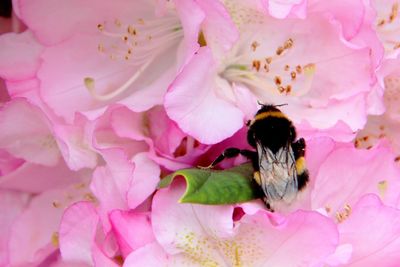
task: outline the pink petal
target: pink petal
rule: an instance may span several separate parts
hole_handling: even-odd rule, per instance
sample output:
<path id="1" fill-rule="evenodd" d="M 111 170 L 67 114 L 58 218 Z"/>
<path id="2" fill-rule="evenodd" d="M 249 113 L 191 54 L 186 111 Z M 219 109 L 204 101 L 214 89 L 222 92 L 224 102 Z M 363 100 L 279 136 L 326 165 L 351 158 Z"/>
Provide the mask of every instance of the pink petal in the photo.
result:
<path id="1" fill-rule="evenodd" d="M 6 266 L 8 261 L 8 240 L 10 236 L 10 232 L 12 225 L 17 218 L 22 212 L 28 202 L 29 197 L 28 194 L 4 190 L 0 190 L 0 214 L 2 214 L 0 220 L 0 266 Z"/>
<path id="2" fill-rule="evenodd" d="M 97 235 L 99 217 L 93 204 L 89 202 L 77 202 L 66 210 L 63 216 L 59 231 L 60 241 L 60 250 L 63 260 L 68 261 L 84 263 L 89 265 L 117 267 L 118 265 L 111 259 L 107 255 L 106 246 L 109 240 L 101 240 L 101 237 Z M 97 243 L 97 239 L 100 239 L 101 246 Z"/>
<path id="3" fill-rule="evenodd" d="M 174 184 L 166 189 L 159 190 L 153 198 L 152 213 L 152 221 L 154 234 L 157 240 L 168 254 L 175 254 L 184 251 L 184 247 L 180 246 L 185 242 L 184 236 L 189 233 L 195 234 L 201 236 L 206 236 L 210 235 L 223 238 L 232 235 L 233 231 L 233 224 L 232 217 L 233 207 L 229 206 L 210 206 L 186 204 L 179 204 L 177 203 L 185 190 L 185 183 L 181 180 L 172 183 Z"/>
<path id="4" fill-rule="evenodd" d="M 57 164 L 59 157 L 59 151 L 55 140 L 49 128 L 50 127 L 48 119 L 45 116 L 40 109 L 32 105 L 24 99 L 15 99 L 12 101 L 7 103 L 0 112 L 0 132 L 4 133 L 0 143 L 0 147 L 16 157 L 21 158 L 33 163 L 51 166 Z"/>
<path id="5" fill-rule="evenodd" d="M 132 67 L 127 67 L 123 62 L 113 61 L 99 53 L 96 48 L 100 41 L 99 37 L 91 35 L 82 36 L 78 35 L 66 41 L 46 49 L 42 56 L 43 63 L 38 73 L 38 77 L 41 81 L 41 86 L 40 90 L 44 101 L 56 114 L 62 116 L 69 122 L 73 121 L 75 111 L 84 111 L 98 108 L 105 104 L 94 99 L 90 94 L 84 83 L 85 77 L 90 77 L 95 80 L 96 90 L 105 90 L 105 88 L 116 88 L 122 85 L 134 72 Z M 62 55 L 63 64 L 59 65 L 60 55 Z M 73 101 L 64 101 L 68 99 Z M 100 94 L 105 92 L 99 91 Z"/>
<path id="6" fill-rule="evenodd" d="M 92 263 L 91 251 L 93 244 L 96 231 L 96 227 L 98 223 L 98 218 L 97 213 L 92 203 L 86 202 L 79 202 L 69 207 L 65 212 L 63 216 L 59 231 L 60 243 L 60 251 L 63 259 L 69 261 L 75 261 L 90 264 Z"/>
<path id="7" fill-rule="evenodd" d="M 339 142 L 350 142 L 354 139 L 356 134 L 347 124 L 340 120 L 336 124 L 331 127 L 323 129 L 312 127 L 308 122 L 304 120 L 299 124 L 296 125 L 296 128 L 298 135 L 306 139 L 311 139 L 321 137 L 330 137 Z"/>
<path id="8" fill-rule="evenodd" d="M 397 206 L 399 198 L 398 189 L 400 185 L 400 181 L 396 178 L 400 177 L 400 172 L 393 161 L 394 156 L 390 150 L 382 144 L 372 149 L 368 150 L 359 150 L 350 145 L 347 145 L 343 147 L 334 149 L 321 165 L 319 169 L 312 195 L 312 205 L 313 209 L 324 208 L 332 215 L 337 211 L 341 212 L 347 204 L 351 207 L 362 195 L 369 193 L 374 193 L 378 195 L 383 199 L 385 204 L 392 206 Z"/>
<path id="9" fill-rule="evenodd" d="M 230 50 L 239 37 L 239 33 L 227 10 L 225 8 L 223 4 L 217 1 L 207 0 L 203 0 L 201 1 L 197 1 L 197 3 L 205 13 L 205 18 L 202 24 L 203 29 L 208 46 L 212 48 L 213 52 L 220 53 L 226 52 Z"/>
<path id="10" fill-rule="evenodd" d="M 171 263 L 194 266 L 201 266 L 207 263 L 211 263 L 232 266 L 239 263 L 245 266 L 297 266 L 300 261 L 306 266 L 315 266 L 324 262 L 328 256 L 334 253 L 338 242 L 338 236 L 336 225 L 329 219 L 315 212 L 298 211 L 285 218 L 279 215 L 268 216 L 269 212 L 261 210 L 251 215 L 246 213 L 239 221 L 233 222 L 233 206 L 208 206 L 184 204 L 177 203 L 185 188 L 183 181 L 178 179 L 170 188 L 158 191 L 153 199 L 152 216 L 153 229 L 157 240 L 168 255 L 167 261 Z M 161 262 L 165 261 L 165 257 L 157 245 L 149 245 L 133 253 L 128 257 L 130 262 L 141 262 L 139 257 L 148 257 L 157 255 Z"/>
<path id="11" fill-rule="evenodd" d="M 200 31 L 201 24 L 205 18 L 205 14 L 194 0 L 174 0 L 174 3 L 183 28 L 184 34 L 184 38 L 182 43 L 178 49 L 177 58 L 178 64 L 180 68 L 185 65 L 188 61 L 199 48 L 198 39 Z"/>
<path id="12" fill-rule="evenodd" d="M 90 0 L 75 0 L 66 2 L 60 1 L 36 0 L 32 1 L 20 0 L 15 0 L 14 5 L 18 7 L 19 15 L 29 28 L 33 30 L 35 34 L 41 42 L 47 45 L 53 45 L 63 41 L 77 34 L 92 34 L 97 32 L 97 24 L 106 21 L 113 21 L 117 18 L 123 20 L 132 16 L 141 14 L 145 15 L 151 12 L 152 5 L 148 1 L 132 2 L 119 1 L 109 2 L 106 1 L 102 2 Z"/>
<path id="13" fill-rule="evenodd" d="M 0 177 L 0 186 L 4 188 L 22 191 L 32 193 L 41 193 L 56 188 L 67 186 L 73 183 L 77 183 L 81 181 L 81 177 L 85 176 L 85 172 L 74 172 L 69 169 L 63 161 L 60 161 L 57 165 L 48 167 L 26 162 L 12 172 Z"/>
<path id="14" fill-rule="evenodd" d="M 307 1 L 303 0 L 289 0 L 285 1 L 268 0 L 263 2 L 267 2 L 267 7 L 269 12 L 271 16 L 282 19 L 283 18 L 285 18 L 291 14 L 292 14 L 297 17 L 301 18 L 305 18 L 306 14 L 307 5 Z"/>
<path id="15" fill-rule="evenodd" d="M 30 31 L 19 34 L 11 33 L 5 34 L 0 36 L 0 47 L 3 47 L 0 51 L 0 76 L 1 76 L 8 80 L 15 81 L 22 80 L 34 77 L 40 64 L 40 55 L 43 50 L 43 48 L 35 39 Z"/>
<path id="16" fill-rule="evenodd" d="M 254 254 L 243 256 L 250 262 L 254 261 L 254 265 L 261 266 L 297 266 L 300 262 L 306 266 L 317 266 L 323 262 L 329 255 L 335 251 L 338 241 L 338 235 L 336 227 L 332 221 L 321 215 L 313 212 L 298 211 L 288 216 L 282 225 L 275 225 L 266 218 L 265 212 L 261 211 L 254 215 L 245 215 L 240 222 L 239 229 L 239 233 L 236 238 L 246 244 L 252 244 L 247 248 L 243 248 L 249 251 L 256 250 Z"/>
<path id="17" fill-rule="evenodd" d="M 49 190 L 41 194 L 36 196 L 31 200 L 29 205 L 13 224 L 8 245 L 9 259 L 11 266 L 16 266 L 19 264 L 28 264 L 26 263 L 38 264 L 59 248 L 58 243 L 57 232 L 63 211 L 71 202 L 85 198 L 88 193 L 83 184 L 79 184 L 59 189 Z"/>
<path id="18" fill-rule="evenodd" d="M 306 121 L 311 127 L 319 129 L 323 131 L 329 132 L 330 128 L 334 128 L 341 121 L 348 125 L 352 132 L 363 128 L 366 122 L 367 113 L 366 108 L 366 98 L 364 94 L 359 94 L 339 101 L 337 100 L 331 100 L 325 107 L 317 107 L 307 108 L 306 106 L 288 105 L 288 107 L 284 109 L 286 114 L 296 123 L 300 123 Z M 343 135 L 341 131 L 337 133 L 331 132 L 333 138 L 341 139 Z"/>
<path id="19" fill-rule="evenodd" d="M 108 164 L 105 167 L 101 166 L 97 167 L 93 175 L 93 178 L 90 187 L 92 191 L 100 203 L 99 210 L 99 214 L 104 228 L 107 233 L 110 229 L 110 225 L 108 219 L 108 213 L 115 209 L 127 209 L 128 207 L 126 196 L 133 173 L 133 165 L 126 158 L 122 151 L 118 150 L 110 150 L 103 155 L 107 155 Z"/>
<path id="20" fill-rule="evenodd" d="M 348 39 L 352 38 L 360 29 L 362 25 L 366 9 L 362 0 L 358 0 L 350 2 L 343 0 L 336 1 L 328 1 L 330 2 L 322 1 L 310 1 L 310 12 L 324 12 L 328 13 L 332 16 L 342 25 L 344 37 Z"/>
<path id="21" fill-rule="evenodd" d="M 179 75 L 171 87 L 165 98 L 165 105 L 167 113 L 171 119 L 175 121 L 183 131 L 205 144 L 209 144 L 216 143 L 232 135 L 243 126 L 243 113 L 237 108 L 231 104 L 219 98 L 215 92 L 217 85 L 213 83 L 215 67 L 210 50 L 206 48 L 202 48 L 192 59 L 185 68 Z"/>
<path id="22" fill-rule="evenodd" d="M 135 167 L 133 171 L 133 175 L 129 187 L 127 194 L 127 198 L 128 204 L 131 209 L 135 208 L 154 192 L 159 181 L 161 172 L 160 167 L 154 162 L 149 158 L 147 153 L 140 153 L 135 155 L 132 160 Z"/>
<path id="23" fill-rule="evenodd" d="M 162 248 L 158 243 L 154 242 L 144 246 L 140 248 L 133 252 L 125 259 L 123 267 L 148 266 L 166 266 L 168 263 L 168 256 Z M 177 264 L 177 262 L 172 261 L 171 264 Z"/>
<path id="24" fill-rule="evenodd" d="M 370 194 L 361 199 L 354 207 L 351 212 L 349 218 L 339 225 L 340 239 L 341 243 L 346 244 L 351 244 L 353 247 L 353 253 L 350 261 L 347 266 L 355 267 L 358 266 L 397 266 L 400 260 L 400 256 L 398 252 L 400 249 L 400 210 L 386 206 L 381 202 L 377 196 Z"/>
<path id="25" fill-rule="evenodd" d="M 110 213 L 110 220 L 112 225 L 113 231 L 116 236 L 118 244 L 124 258 L 125 258 L 133 251 L 154 241 L 154 236 L 153 231 L 151 227 L 150 216 L 148 213 L 126 212 L 118 210 L 115 210 Z"/>
<path id="26" fill-rule="evenodd" d="M 97 165 L 98 156 L 96 152 L 90 147 L 90 143 L 87 139 L 84 133 L 84 125 L 80 124 L 81 123 L 75 121 L 73 125 L 54 125 L 53 129 L 58 141 L 58 144 L 61 154 L 71 170 L 79 170 L 85 168 L 93 168 Z"/>
<path id="27" fill-rule="evenodd" d="M 11 155 L 7 152 L 3 150 L 0 149 L 0 176 L 3 176 L 8 174 L 12 172 L 22 165 L 25 161 L 21 159 L 16 158 Z"/>

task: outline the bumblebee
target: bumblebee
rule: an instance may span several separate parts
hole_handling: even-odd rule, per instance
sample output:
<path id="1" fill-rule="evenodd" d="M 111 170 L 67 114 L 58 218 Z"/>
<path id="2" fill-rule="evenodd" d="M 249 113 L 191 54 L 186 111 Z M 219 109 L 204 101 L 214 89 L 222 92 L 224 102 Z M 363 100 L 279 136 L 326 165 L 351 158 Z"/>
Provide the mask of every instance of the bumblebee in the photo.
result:
<path id="1" fill-rule="evenodd" d="M 291 204 L 295 199 L 299 191 L 304 189 L 309 179 L 308 172 L 305 165 L 305 141 L 302 137 L 296 141 L 296 131 L 291 121 L 277 107 L 279 106 L 261 104 L 261 107 L 255 115 L 254 118 L 246 123 L 248 128 L 247 141 L 256 151 L 237 149 L 239 148 L 228 148 L 210 164 L 207 168 L 212 168 L 226 158 L 232 158 L 241 155 L 249 159 L 252 163 L 254 169 L 253 178 L 257 185 L 260 187 L 263 194 L 263 200 L 268 210 L 273 211 L 275 206 L 281 204 Z"/>

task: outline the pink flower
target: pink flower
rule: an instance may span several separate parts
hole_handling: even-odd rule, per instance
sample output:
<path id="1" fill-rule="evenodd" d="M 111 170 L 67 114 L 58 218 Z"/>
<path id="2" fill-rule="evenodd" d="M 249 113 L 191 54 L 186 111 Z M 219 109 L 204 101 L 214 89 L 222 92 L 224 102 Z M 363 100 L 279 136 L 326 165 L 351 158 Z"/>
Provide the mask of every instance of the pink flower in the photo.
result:
<path id="1" fill-rule="evenodd" d="M 389 0 L 385 0 L 381 1 L 372 1 L 377 14 L 375 21 L 375 28 L 383 45 L 385 49 L 385 56 L 389 58 L 395 58 L 399 54 L 400 48 L 400 40 L 399 36 L 400 28 L 400 23 L 398 18 L 399 4 L 397 1 Z"/>
<path id="2" fill-rule="evenodd" d="M 277 20 L 269 16 L 256 4 L 237 2 L 227 2 L 226 7 L 234 23 L 225 23 L 230 31 L 239 30 L 240 37 L 231 50 L 222 53 L 209 47 L 202 47 L 190 61 L 174 82 L 166 95 L 165 104 L 168 115 L 187 133 L 204 143 L 216 143 L 230 136 L 243 126 L 244 113 L 238 103 L 243 99 L 251 99 L 251 95 L 262 102 L 278 104 L 288 103 L 287 107 L 282 108 L 296 124 L 305 121 L 317 129 L 327 129 L 336 125 L 341 121 L 347 125 L 350 133 L 362 128 L 366 121 L 366 116 L 369 111 L 367 107 L 374 78 L 373 73 L 380 55 L 373 52 L 370 58 L 370 51 L 375 49 L 378 40 L 376 36 L 352 32 L 346 26 L 350 23 L 362 24 L 369 22 L 362 16 L 353 16 L 339 17 L 335 20 L 328 19 L 338 13 L 331 6 L 320 5 L 304 19 Z M 256 107 L 254 102 L 247 104 L 247 110 Z M 195 93 L 196 105 L 189 101 Z M 245 96 L 238 87 L 247 89 Z M 201 127 L 205 122 L 210 127 Z M 348 41 L 343 40 L 346 33 Z"/>
<path id="3" fill-rule="evenodd" d="M 37 77 L 40 81 L 40 98 L 57 114 L 71 122 L 76 111 L 87 111 L 103 107 L 112 102 L 119 102 L 137 111 L 145 110 L 162 103 L 163 94 L 181 67 L 198 47 L 197 41 L 199 26 L 204 17 L 203 11 L 192 1 L 178 1 L 161 7 L 144 0 L 137 9 L 138 2 L 126 2 L 122 1 L 113 3 L 92 1 L 61 3 L 42 1 L 21 1 L 14 2 L 19 8 L 19 15 L 36 37 L 38 42 L 44 46 L 40 55 L 41 63 L 36 69 Z M 63 12 L 53 13 L 54 7 Z M 47 14 L 44 22 L 42 14 Z M 16 57 L 15 53 L 9 53 L 12 57 Z"/>
<path id="4" fill-rule="evenodd" d="M 154 233 L 158 243 L 149 244 L 131 253 L 125 261 L 124 266 L 134 266 L 146 264 L 151 266 L 162 265 L 185 266 L 224 265 L 231 266 L 239 265 L 248 266 L 298 266 L 299 262 L 307 266 L 313 266 L 322 263 L 328 256 L 334 252 L 338 242 L 338 237 L 335 225 L 326 218 L 318 213 L 299 211 L 285 218 L 273 215 L 261 210 L 246 214 L 238 221 L 233 220 L 234 207 L 230 206 L 221 206 L 215 207 L 186 204 L 176 204 L 184 189 L 184 183 L 175 183 L 171 188 L 159 191 L 154 198 L 152 210 L 152 222 Z"/>
<path id="5" fill-rule="evenodd" d="M 400 153 L 400 146 L 398 132 L 399 134 L 400 111 L 399 107 L 400 79 L 400 72 L 398 66 L 400 59 L 396 58 L 397 59 L 385 59 L 377 73 L 379 80 L 379 85 L 381 92 L 383 95 L 383 103 L 385 110 L 384 114 L 377 116 L 369 116 L 367 123 L 363 130 L 358 133 L 355 141 L 356 147 L 369 148 L 383 140 L 390 143 L 390 145 L 397 155 Z"/>
<path id="6" fill-rule="evenodd" d="M 0 99 L 0 266 L 215 266 L 395 266 L 399 261 L 400 180 L 399 157 L 399 73 L 398 3 L 394 1 L 255 0 L 251 1 L 185 0 L 165 1 L 13 0 L 14 12 L 28 28 L 22 33 L 4 33 L 0 37 Z M 160 179 L 177 170 L 207 165 L 228 147 L 251 148 L 247 142 L 245 121 L 253 118 L 258 108 L 257 102 L 288 105 L 279 107 L 294 122 L 299 136 L 307 141 L 306 162 L 310 180 L 292 205 L 276 208 L 275 212 L 266 211 L 261 199 L 233 205 L 203 205 L 177 203 L 187 187 L 182 178 L 177 176 L 168 188 L 156 189 Z M 245 157 L 224 160 L 218 167 L 223 169 L 245 162 Z"/>
<path id="7" fill-rule="evenodd" d="M 356 267 L 357 266 L 373 266 L 377 264 L 383 266 L 395 266 L 399 263 L 400 258 L 397 252 L 400 248 L 399 231 L 400 210 L 395 208 L 389 207 L 383 204 L 376 195 L 368 195 L 364 197 L 355 205 L 349 218 L 339 225 L 340 241 L 343 244 L 352 244 L 353 251 L 350 260 L 346 266 Z"/>
<path id="8" fill-rule="evenodd" d="M 9 266 L 16 266 L 26 264 L 37 265 L 43 261 L 58 249 L 58 229 L 62 214 L 67 207 L 73 202 L 84 199 L 93 199 L 92 195 L 87 188 L 87 183 L 81 182 L 60 188 L 49 190 L 32 198 L 29 203 L 13 221 L 11 227 L 9 227 L 9 233 L 6 252 Z"/>

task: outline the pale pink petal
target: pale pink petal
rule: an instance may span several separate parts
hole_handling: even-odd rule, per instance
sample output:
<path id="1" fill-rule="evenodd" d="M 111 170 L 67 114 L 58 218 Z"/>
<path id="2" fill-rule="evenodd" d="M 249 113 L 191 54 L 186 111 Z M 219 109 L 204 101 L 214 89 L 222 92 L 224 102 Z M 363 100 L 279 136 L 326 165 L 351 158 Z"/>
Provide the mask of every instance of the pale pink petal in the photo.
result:
<path id="1" fill-rule="evenodd" d="M 198 5 L 194 0 L 173 0 L 176 7 L 177 13 L 181 21 L 184 33 L 184 38 L 178 49 L 177 59 L 181 69 L 199 48 L 198 39 L 200 31 L 201 25 L 205 17 L 205 15 Z"/>
<path id="2" fill-rule="evenodd" d="M 177 204 L 179 199 L 185 191 L 185 185 L 184 181 L 180 180 L 173 183 L 173 185 L 166 189 L 162 189 L 157 192 L 153 199 L 152 212 L 152 221 L 154 234 L 157 240 L 168 254 L 174 254 L 185 251 L 184 245 L 188 240 L 187 236 L 196 235 L 204 237 L 209 235 L 222 238 L 227 237 L 233 234 L 233 223 L 232 218 L 233 206 L 212 206 L 185 204 Z"/>
<path id="3" fill-rule="evenodd" d="M 132 209 L 136 208 L 140 204 L 155 191 L 160 178 L 161 171 L 159 166 L 153 161 L 149 157 L 147 153 L 139 153 L 132 158 L 135 167 L 133 171 L 132 179 L 129 185 L 129 188 L 127 192 L 127 196 L 128 206 Z"/>
<path id="4" fill-rule="evenodd" d="M 125 259 L 123 267 L 148 266 L 167 266 L 169 257 L 158 243 L 154 242 L 144 246 L 134 251 Z M 172 259 L 169 263 L 176 264 Z M 190 265 L 193 266 L 195 265 Z"/>
<path id="5" fill-rule="evenodd" d="M 327 158 L 334 149 L 336 144 L 331 138 L 327 137 L 319 137 L 317 138 L 310 139 L 306 141 L 306 159 L 307 167 L 310 173 L 311 183 L 313 185 L 318 174 L 320 166 L 325 162 Z"/>
<path id="6" fill-rule="evenodd" d="M 14 156 L 33 163 L 51 166 L 57 164 L 59 157 L 59 152 L 57 144 L 50 129 L 50 125 L 48 120 L 41 110 L 24 99 L 15 99 L 12 101 L 7 103 L 0 112 L 0 132 L 3 133 L 0 142 L 0 147 Z"/>
<path id="7" fill-rule="evenodd" d="M 13 223 L 27 205 L 29 199 L 29 195 L 25 193 L 13 192 L 15 191 L 0 190 L 0 215 L 1 213 L 0 222 L 0 266 L 6 266 L 8 261 L 8 240 L 10 236 L 10 231 Z"/>
<path id="8" fill-rule="evenodd" d="M 168 255 L 167 259 L 170 264 L 193 266 L 200 266 L 210 264 L 233 266 L 240 264 L 247 266 L 297 266 L 300 261 L 306 266 L 317 266 L 325 261 L 327 257 L 334 253 L 338 242 L 338 236 L 336 225 L 329 219 L 315 212 L 298 211 L 285 218 L 277 214 L 269 216 L 269 212 L 260 209 L 251 215 L 245 215 L 237 221 L 233 221 L 233 206 L 207 206 L 176 203 L 186 188 L 184 182 L 180 180 L 173 183 L 170 188 L 158 191 L 154 197 L 153 206 L 152 222 L 155 235 L 157 240 Z M 158 254 L 162 263 L 165 259 L 157 245 L 150 245 L 131 254 L 128 259 L 133 262 L 140 261 L 139 255 L 144 258 L 146 252 L 150 255 Z"/>
<path id="9" fill-rule="evenodd" d="M 205 18 L 202 24 L 202 28 L 204 33 L 207 44 L 213 51 L 213 52 L 217 54 L 229 51 L 239 37 L 239 33 L 229 14 L 223 5 L 223 4 L 217 1 L 209 0 L 200 0 L 202 1 L 197 1 L 197 3 L 205 13 Z"/>
<path id="10" fill-rule="evenodd" d="M 340 140 L 342 137 L 343 133 L 339 132 L 339 133 L 330 131 L 330 128 L 334 128 L 341 121 L 346 124 L 347 124 L 351 131 L 362 129 L 366 122 L 367 111 L 366 110 L 366 98 L 364 94 L 360 94 L 340 101 L 338 100 L 331 100 L 326 106 L 320 107 L 308 107 L 303 105 L 299 106 L 293 103 L 282 109 L 294 122 L 299 123 L 307 122 L 311 127 L 320 129 L 326 133 L 330 133 L 332 138 Z M 343 134 L 348 135 L 349 133 L 345 133 Z"/>
<path id="11" fill-rule="evenodd" d="M 283 18 L 285 18 L 291 14 L 292 14 L 297 17 L 301 18 L 305 18 L 307 9 L 307 1 L 305 0 L 288 0 L 284 1 L 278 0 L 265 0 L 266 4 L 269 12 L 271 16 L 282 19 Z"/>
<path id="12" fill-rule="evenodd" d="M 107 166 L 101 166 L 97 167 L 93 175 L 93 178 L 90 187 L 100 204 L 98 212 L 104 228 L 107 233 L 110 229 L 110 225 L 108 219 L 108 213 L 115 209 L 127 209 L 128 205 L 126 195 L 132 178 L 134 165 L 128 161 L 122 151 L 114 149 L 116 150 L 109 150 L 103 154 L 107 160 Z"/>
<path id="13" fill-rule="evenodd" d="M 338 235 L 336 226 L 332 221 L 321 215 L 313 212 L 298 211 L 285 218 L 281 225 L 274 225 L 267 217 L 263 210 L 254 215 L 246 215 L 239 221 L 238 234 L 235 238 L 243 243 L 243 250 L 248 252 L 248 256 L 243 252 L 243 261 L 256 266 L 297 266 L 300 262 L 307 266 L 317 266 L 323 262 L 330 254 L 334 252 L 338 243 Z"/>
<path id="14" fill-rule="evenodd" d="M 41 262 L 51 254 L 58 249 L 58 229 L 62 214 L 65 208 L 69 206 L 74 201 L 86 198 L 88 194 L 87 187 L 82 184 L 70 186 L 59 189 L 49 190 L 35 197 L 30 201 L 29 205 L 13 224 L 10 233 L 10 239 L 8 245 L 9 261 L 12 267 L 20 264 L 29 263 L 36 264 Z"/>
<path id="15" fill-rule="evenodd" d="M 364 18 L 366 11 L 365 5 L 366 1 L 359 0 L 351 1 L 342 0 L 332 1 L 327 1 L 311 0 L 310 3 L 309 12 L 311 13 L 315 12 L 326 13 L 333 17 L 333 19 L 339 22 L 343 31 L 343 34 L 346 39 L 350 39 L 356 35 L 359 31 L 362 26 Z"/>
<path id="16" fill-rule="evenodd" d="M 60 250 L 63 260 L 68 261 L 84 263 L 89 265 L 114 267 L 118 266 L 107 254 L 107 249 L 106 247 L 111 240 L 103 239 L 101 233 L 98 233 L 98 226 L 99 218 L 96 209 L 92 203 L 88 202 L 78 202 L 68 208 L 63 215 L 59 231 L 60 243 Z M 101 244 L 100 246 L 97 242 Z"/>
<path id="17" fill-rule="evenodd" d="M 148 128 L 143 128 L 144 130 L 148 130 L 148 136 L 153 140 L 155 150 L 159 153 L 166 155 L 172 155 L 177 149 L 184 138 L 187 137 L 179 128 L 174 121 L 170 119 L 164 109 L 160 107 L 155 107 L 146 114 L 148 119 L 149 119 Z"/>
<path id="18" fill-rule="evenodd" d="M 395 0 L 374 0 L 370 1 L 376 13 L 374 24 L 374 29 L 378 35 L 385 49 L 385 58 L 394 58 L 398 57 L 400 51 L 398 45 L 400 41 L 399 34 L 399 29 L 400 23 L 397 16 L 398 8 L 399 3 Z"/>
<path id="19" fill-rule="evenodd" d="M 105 21 L 113 21 L 117 18 L 121 20 L 135 14 L 145 14 L 149 13 L 149 5 L 148 1 L 142 1 L 138 4 L 133 6 L 133 3 L 122 1 L 115 1 L 112 3 L 107 1 L 101 2 L 90 0 L 76 0 L 67 2 L 59 1 L 36 0 L 32 1 L 20 0 L 15 0 L 14 3 L 18 10 L 19 15 L 23 21 L 35 34 L 42 43 L 49 45 L 55 44 L 65 40 L 76 34 L 91 34 L 97 31 L 96 25 Z"/>
<path id="20" fill-rule="evenodd" d="M 311 125 L 305 120 L 300 123 L 296 124 L 296 128 L 298 135 L 306 139 L 312 139 L 320 137 L 329 137 L 333 138 L 336 142 L 350 142 L 355 139 L 356 133 L 347 124 L 340 120 L 334 125 L 328 128 L 316 128 Z"/>
<path id="21" fill-rule="evenodd" d="M 1 35 L 0 40 L 0 47 L 3 47 L 0 51 L 0 76 L 7 80 L 14 81 L 22 80 L 34 77 L 40 65 L 40 55 L 43 50 L 43 48 L 34 38 L 30 30 L 20 34 L 12 33 Z"/>
<path id="22" fill-rule="evenodd" d="M 7 152 L 1 149 L 0 150 L 0 176 L 3 176 L 8 174 L 12 172 L 22 165 L 25 161 L 21 159 L 14 157 Z"/>
<path id="23" fill-rule="evenodd" d="M 167 113 L 179 126 L 183 131 L 205 144 L 211 144 L 216 143 L 232 135 L 243 126 L 243 113 L 233 105 L 219 98 L 215 92 L 217 86 L 214 82 L 214 75 L 215 67 L 210 50 L 202 47 L 175 80 L 165 98 L 165 105 Z"/>
<path id="24" fill-rule="evenodd" d="M 110 213 L 110 219 L 112 226 L 113 232 L 116 236 L 117 241 L 121 252 L 123 257 L 125 258 L 133 251 L 154 241 L 155 238 L 153 232 L 151 225 L 149 213 L 139 213 L 131 211 L 130 212 L 126 211 L 115 210 Z"/>
<path id="25" fill-rule="evenodd" d="M 52 189 L 66 186 L 71 184 L 80 182 L 82 177 L 86 175 L 85 171 L 79 172 L 72 172 L 62 160 L 57 165 L 49 167 L 26 162 L 13 171 L 5 175 L 0 177 L 0 186 L 4 188 L 22 191 L 32 193 L 41 193 Z"/>
<path id="26" fill-rule="evenodd" d="M 97 229 L 98 219 L 96 210 L 92 203 L 88 202 L 79 202 L 69 207 L 64 213 L 60 227 L 59 232 L 60 251 L 63 259 L 69 261 L 75 261 L 90 264 L 92 264 L 92 257 L 91 252 L 94 241 L 94 237 Z"/>
<path id="27" fill-rule="evenodd" d="M 399 194 L 398 189 L 400 185 L 400 181 L 398 178 L 400 175 L 400 171 L 395 164 L 393 153 L 383 144 L 377 146 L 369 150 L 364 150 L 356 149 L 351 144 L 335 148 L 325 160 L 320 167 L 316 179 L 312 194 L 312 209 L 325 208 L 330 215 L 336 216 L 339 221 L 341 220 L 341 215 L 336 213 L 346 212 L 345 210 L 352 206 L 363 195 L 369 193 L 374 193 L 378 195 L 383 199 L 384 203 L 390 206 L 399 206 Z"/>
<path id="28" fill-rule="evenodd" d="M 46 49 L 42 55 L 43 62 L 41 67 L 38 72 L 38 77 L 41 81 L 41 87 L 40 89 L 43 99 L 56 114 L 62 116 L 70 122 L 73 120 L 75 111 L 82 111 L 99 108 L 108 102 L 103 103 L 94 99 L 90 94 L 84 83 L 85 78 L 89 77 L 94 79 L 96 88 L 100 94 L 111 88 L 117 88 L 134 73 L 134 68 L 121 62 L 110 60 L 109 57 L 103 56 L 97 51 L 96 47 L 100 41 L 98 37 L 90 35 L 88 36 L 82 36 L 78 35 L 66 41 Z M 63 64 L 58 63 L 62 60 Z"/>
<path id="29" fill-rule="evenodd" d="M 379 78 L 380 85 L 384 88 L 384 103 L 386 110 L 387 116 L 396 121 L 400 121 L 400 107 L 399 109 L 400 103 L 399 99 L 400 93 L 400 71 L 399 67 L 400 61 L 400 55 L 398 58 L 394 59 L 385 60 L 382 65 L 382 66 L 377 73 Z"/>
<path id="30" fill-rule="evenodd" d="M 118 130 L 118 126 L 114 122 L 118 118 L 125 119 L 127 114 L 135 114 L 131 111 L 118 105 L 110 105 L 103 113 L 99 114 L 100 116 L 92 121 L 88 121 L 85 126 L 85 137 L 94 149 L 96 151 L 104 157 L 108 156 L 103 154 L 109 149 L 115 149 L 123 151 L 129 158 L 138 153 L 148 151 L 148 145 L 142 141 L 144 138 L 132 138 L 132 140 L 119 135 Z M 140 131 L 139 127 L 136 131 Z"/>
<path id="31" fill-rule="evenodd" d="M 62 155 L 67 164 L 71 170 L 79 170 L 85 168 L 93 168 L 97 165 L 98 156 L 96 152 L 90 147 L 90 143 L 87 139 L 84 133 L 85 126 L 80 123 L 76 121 L 71 125 L 53 125 L 53 130 L 57 138 L 59 148 Z"/>
<path id="32" fill-rule="evenodd" d="M 371 194 L 364 197 L 354 206 L 348 219 L 339 225 L 340 241 L 343 244 L 351 244 L 353 248 L 353 253 L 349 263 L 345 266 L 357 267 L 366 266 L 397 266 L 400 260 L 400 256 L 398 252 L 400 249 L 400 210 L 386 206 L 382 203 L 376 195 Z"/>

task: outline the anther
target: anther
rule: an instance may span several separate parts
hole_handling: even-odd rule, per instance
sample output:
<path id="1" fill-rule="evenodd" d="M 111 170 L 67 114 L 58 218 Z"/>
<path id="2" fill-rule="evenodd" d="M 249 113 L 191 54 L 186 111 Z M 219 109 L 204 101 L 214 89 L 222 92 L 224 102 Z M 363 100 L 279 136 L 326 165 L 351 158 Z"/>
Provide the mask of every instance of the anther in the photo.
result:
<path id="1" fill-rule="evenodd" d="M 280 47 L 277 48 L 276 53 L 278 56 L 282 54 L 284 52 L 284 48 L 280 46 Z"/>
<path id="2" fill-rule="evenodd" d="M 258 72 L 261 66 L 261 62 L 258 60 L 253 60 L 252 65 L 252 67 L 256 69 Z"/>
<path id="3" fill-rule="evenodd" d="M 254 51 L 255 51 L 260 44 L 256 41 L 252 42 L 251 47 L 253 52 Z"/>
<path id="4" fill-rule="evenodd" d="M 389 18 L 390 22 L 393 22 L 396 17 L 397 17 L 398 13 L 398 3 L 396 3 L 392 6 L 392 10 Z"/>
<path id="5" fill-rule="evenodd" d="M 136 30 L 133 26 L 129 25 L 127 29 L 127 32 L 131 35 L 136 35 Z"/>
<path id="6" fill-rule="evenodd" d="M 104 46 L 101 44 L 99 44 L 98 47 L 98 51 L 100 52 L 104 52 Z"/>
<path id="7" fill-rule="evenodd" d="M 297 65 L 296 68 L 296 72 L 299 74 L 303 73 L 302 72 L 302 67 L 299 65 Z"/>
<path id="8" fill-rule="evenodd" d="M 275 76 L 274 80 L 276 85 L 281 85 L 282 81 L 280 77 L 279 76 Z"/>
<path id="9" fill-rule="evenodd" d="M 291 85 L 287 85 L 285 90 L 287 95 L 288 94 L 291 92 L 292 88 L 292 86 Z"/>
<path id="10" fill-rule="evenodd" d="M 296 72 L 293 71 L 289 74 L 291 75 L 291 79 L 294 80 L 296 79 Z"/>
<path id="11" fill-rule="evenodd" d="M 104 25 L 102 24 L 97 24 L 97 28 L 99 31 L 103 31 L 104 29 Z"/>

